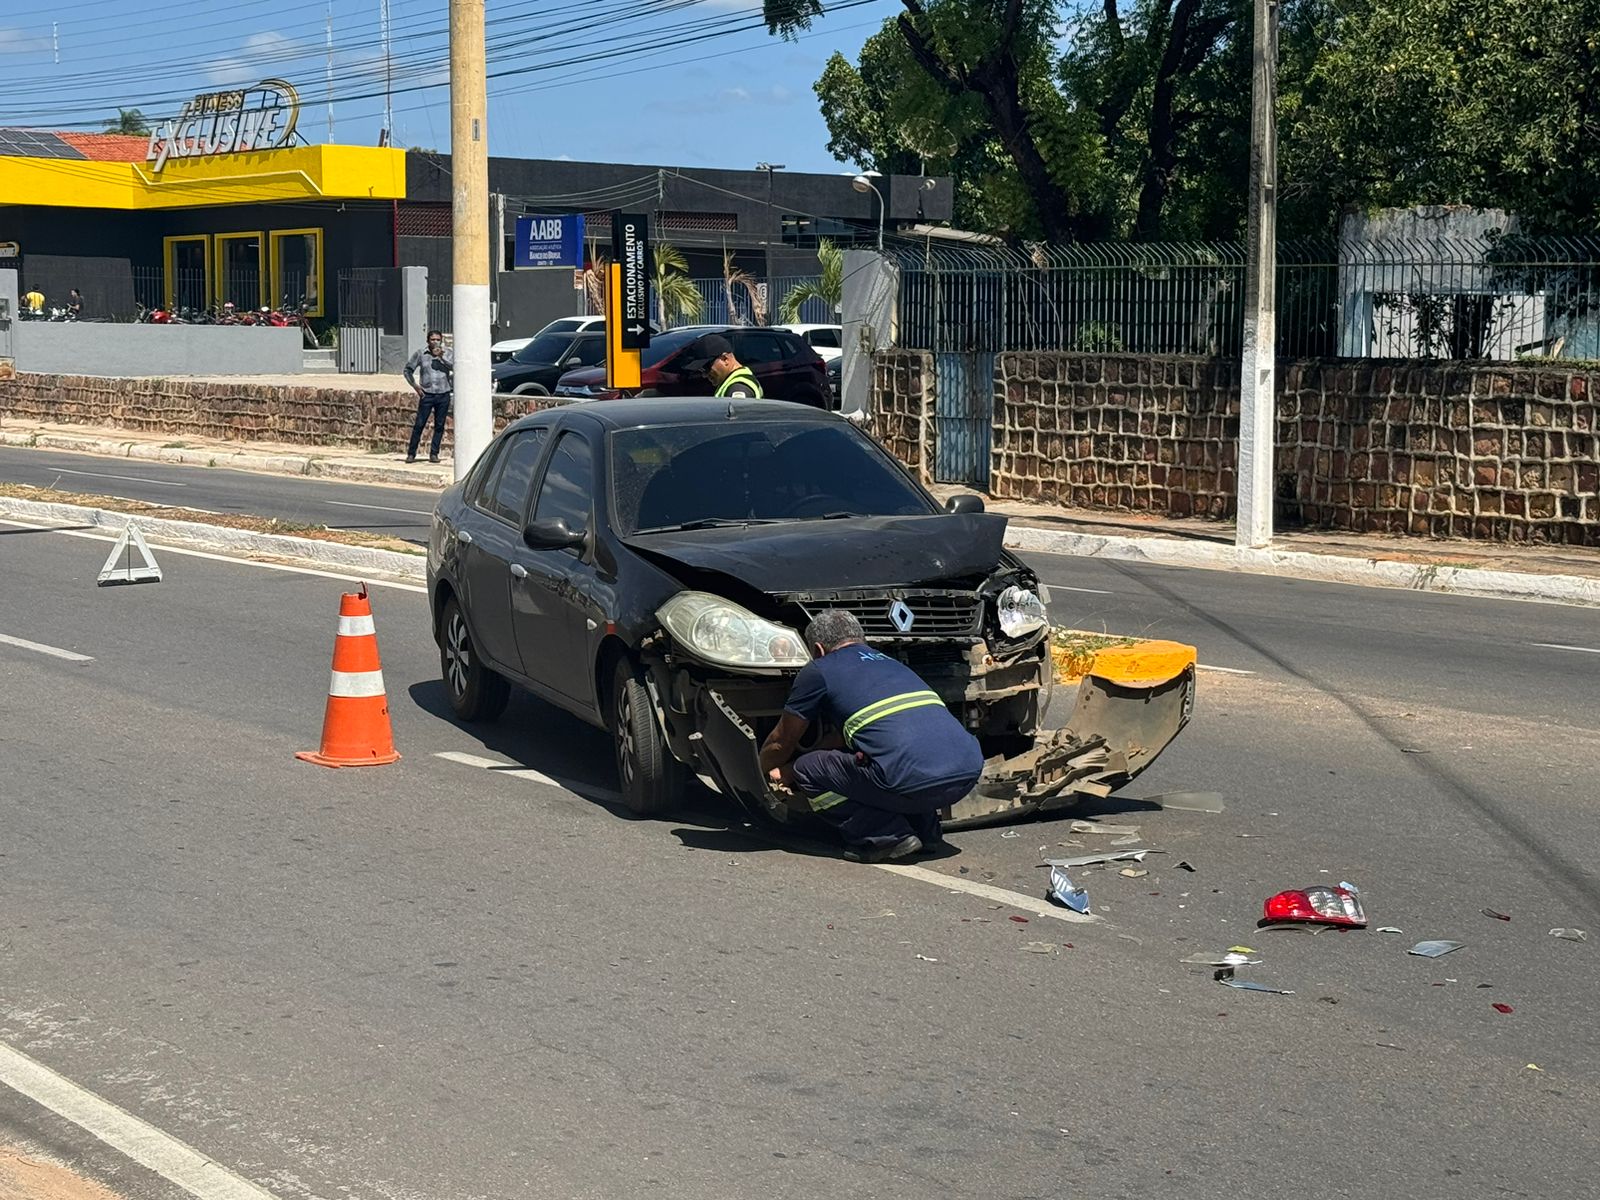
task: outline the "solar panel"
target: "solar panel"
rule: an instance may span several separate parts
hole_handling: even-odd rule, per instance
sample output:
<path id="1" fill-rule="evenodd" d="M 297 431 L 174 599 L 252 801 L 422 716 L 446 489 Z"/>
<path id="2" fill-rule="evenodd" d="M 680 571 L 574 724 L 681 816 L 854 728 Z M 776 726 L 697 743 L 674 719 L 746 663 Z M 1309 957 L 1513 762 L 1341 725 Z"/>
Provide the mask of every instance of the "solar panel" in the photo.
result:
<path id="1" fill-rule="evenodd" d="M 53 133 L 14 128 L 0 128 L 0 156 L 47 158 L 85 160 L 85 155 Z"/>

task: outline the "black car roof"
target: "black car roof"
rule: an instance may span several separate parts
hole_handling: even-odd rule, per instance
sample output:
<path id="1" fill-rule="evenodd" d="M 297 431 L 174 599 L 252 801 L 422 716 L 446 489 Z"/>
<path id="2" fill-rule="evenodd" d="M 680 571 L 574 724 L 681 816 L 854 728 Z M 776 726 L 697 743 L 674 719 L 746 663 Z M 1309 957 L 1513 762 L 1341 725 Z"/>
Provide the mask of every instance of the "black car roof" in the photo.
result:
<path id="1" fill-rule="evenodd" d="M 783 420 L 798 424 L 848 424 L 843 418 L 806 405 L 774 400 L 729 399 L 710 397 L 652 397 L 644 398 L 590 401 L 559 406 L 519 419 L 512 428 L 564 411 L 591 418 L 608 429 L 677 425 L 730 419 Z"/>

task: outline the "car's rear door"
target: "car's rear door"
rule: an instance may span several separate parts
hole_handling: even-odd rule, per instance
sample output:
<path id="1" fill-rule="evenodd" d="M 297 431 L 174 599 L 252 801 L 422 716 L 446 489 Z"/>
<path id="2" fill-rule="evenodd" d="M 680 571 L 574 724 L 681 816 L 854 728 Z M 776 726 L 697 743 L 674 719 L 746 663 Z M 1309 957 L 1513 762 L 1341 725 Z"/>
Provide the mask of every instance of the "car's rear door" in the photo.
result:
<path id="1" fill-rule="evenodd" d="M 532 483 L 549 431 L 547 427 L 535 427 L 508 434 L 506 447 L 500 452 L 493 476 L 480 488 L 473 503 L 467 507 L 456 533 L 465 611 L 478 651 L 497 668 L 515 673 L 521 667 L 512 619 L 512 564 L 522 548 L 522 533 Z"/>

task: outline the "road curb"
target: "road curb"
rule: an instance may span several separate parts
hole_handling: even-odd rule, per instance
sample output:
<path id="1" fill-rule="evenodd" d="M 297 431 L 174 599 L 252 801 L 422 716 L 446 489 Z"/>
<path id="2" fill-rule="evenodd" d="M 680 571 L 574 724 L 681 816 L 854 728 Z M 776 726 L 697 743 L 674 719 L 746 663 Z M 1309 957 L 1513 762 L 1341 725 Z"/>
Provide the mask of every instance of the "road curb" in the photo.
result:
<path id="1" fill-rule="evenodd" d="M 326 478 L 352 482 L 404 486 L 440 491 L 451 482 L 450 468 L 388 466 L 347 459 L 301 454 L 270 454 L 197 447 L 180 447 L 102 437 L 49 432 L 29 433 L 0 431 L 0 446 L 49 449 L 194 466 L 225 468 L 272 474 Z"/>
<path id="2" fill-rule="evenodd" d="M 1119 537 L 1010 525 L 1005 542 L 1014 549 L 1169 566 L 1249 573 L 1372 587 L 1380 587 L 1478 597 L 1600 607 L 1600 578 L 1565 575 L 1546 575 L 1271 549 L 1248 549 L 1211 542 L 1195 542 L 1159 537 Z"/>
<path id="3" fill-rule="evenodd" d="M 285 559 L 296 563 L 357 574 L 379 575 L 414 583 L 425 583 L 426 565 L 424 557 L 389 550 L 276 534 L 66 504 L 0 497 L 0 516 L 26 522 L 77 529 L 97 529 L 118 534 L 132 521 L 151 542 L 176 547 L 194 549 L 233 557 Z"/>

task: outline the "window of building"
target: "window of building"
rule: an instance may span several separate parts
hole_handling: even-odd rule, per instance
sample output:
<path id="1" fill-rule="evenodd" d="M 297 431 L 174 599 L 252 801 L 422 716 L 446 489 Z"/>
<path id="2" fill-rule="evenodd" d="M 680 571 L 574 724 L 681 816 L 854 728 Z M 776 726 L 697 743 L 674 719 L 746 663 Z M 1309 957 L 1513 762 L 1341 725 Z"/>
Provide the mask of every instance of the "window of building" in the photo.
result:
<path id="1" fill-rule="evenodd" d="M 217 304 L 232 304 L 239 311 L 253 311 L 267 303 L 265 296 L 266 271 L 265 256 L 265 235 L 259 232 L 220 234 L 215 236 L 216 277 L 214 291 Z"/>
<path id="2" fill-rule="evenodd" d="M 830 218 L 805 215 L 786 214 L 781 217 L 781 239 L 785 244 L 814 249 L 820 240 L 825 238 L 837 244 L 854 245 L 862 233 L 857 227 L 846 222 Z"/>
<path id="3" fill-rule="evenodd" d="M 661 228 L 685 231 L 710 232 L 738 232 L 738 214 L 727 213 L 677 211 L 663 211 L 658 218 Z"/>
<path id="4" fill-rule="evenodd" d="M 168 310 L 185 308 L 207 309 L 211 302 L 211 263 L 210 238 L 202 234 L 164 238 L 164 283 L 165 305 Z"/>
<path id="5" fill-rule="evenodd" d="M 267 303 L 287 307 L 305 305 L 306 316 L 324 316 L 323 287 L 323 231 L 319 228 L 274 230 L 269 234 L 270 244 L 271 283 Z"/>
<path id="6" fill-rule="evenodd" d="M 452 204 L 445 202 L 399 201 L 396 211 L 396 236 L 450 237 L 452 232 Z"/>

